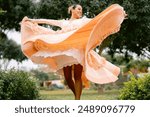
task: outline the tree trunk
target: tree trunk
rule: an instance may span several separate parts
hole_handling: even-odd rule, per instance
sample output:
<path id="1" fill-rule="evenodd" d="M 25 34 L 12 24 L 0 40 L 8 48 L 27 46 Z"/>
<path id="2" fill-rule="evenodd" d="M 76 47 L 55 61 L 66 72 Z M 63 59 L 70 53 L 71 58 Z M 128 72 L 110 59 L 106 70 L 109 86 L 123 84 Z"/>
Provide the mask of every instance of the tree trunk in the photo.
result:
<path id="1" fill-rule="evenodd" d="M 103 94 L 104 92 L 104 84 L 99 85 L 101 84 L 99 84 L 97 87 L 98 87 L 98 94 Z"/>

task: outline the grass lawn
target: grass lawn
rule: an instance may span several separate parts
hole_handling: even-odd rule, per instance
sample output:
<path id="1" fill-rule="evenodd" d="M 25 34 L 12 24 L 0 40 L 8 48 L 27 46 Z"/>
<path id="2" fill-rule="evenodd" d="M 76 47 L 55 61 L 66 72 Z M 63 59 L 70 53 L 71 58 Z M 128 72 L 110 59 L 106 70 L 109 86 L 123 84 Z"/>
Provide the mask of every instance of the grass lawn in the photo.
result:
<path id="1" fill-rule="evenodd" d="M 119 95 L 119 91 L 117 90 L 109 90 L 104 92 L 104 94 L 99 94 L 98 95 L 97 90 L 90 90 L 84 89 L 82 93 L 81 100 L 117 100 Z M 51 91 L 45 90 L 40 90 L 40 95 L 41 95 L 40 99 L 45 100 L 74 100 L 74 96 L 72 92 L 68 89 L 64 89 L 66 90 L 55 90 Z"/>

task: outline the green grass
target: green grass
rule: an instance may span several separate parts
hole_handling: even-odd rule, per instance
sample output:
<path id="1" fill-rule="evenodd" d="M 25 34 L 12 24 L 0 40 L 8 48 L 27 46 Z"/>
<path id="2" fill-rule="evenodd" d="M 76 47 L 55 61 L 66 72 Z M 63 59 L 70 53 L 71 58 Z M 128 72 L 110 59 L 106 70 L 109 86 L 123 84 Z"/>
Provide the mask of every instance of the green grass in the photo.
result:
<path id="1" fill-rule="evenodd" d="M 98 95 L 97 90 L 88 90 L 84 89 L 82 93 L 81 100 L 117 100 L 119 95 L 119 91 L 117 90 L 109 90 L 105 91 L 103 94 L 99 94 Z M 74 96 L 72 92 L 68 89 L 64 89 L 66 90 L 55 90 L 51 91 L 45 90 L 40 90 L 40 95 L 41 95 L 40 99 L 45 100 L 74 100 Z"/>

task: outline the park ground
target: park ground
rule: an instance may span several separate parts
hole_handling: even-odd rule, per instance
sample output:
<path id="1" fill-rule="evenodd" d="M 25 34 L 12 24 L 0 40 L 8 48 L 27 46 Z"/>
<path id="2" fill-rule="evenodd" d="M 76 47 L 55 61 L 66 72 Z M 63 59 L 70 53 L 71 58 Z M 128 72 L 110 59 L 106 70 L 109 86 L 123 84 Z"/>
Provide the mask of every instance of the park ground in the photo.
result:
<path id="1" fill-rule="evenodd" d="M 117 100 L 119 95 L 119 90 L 108 90 L 104 91 L 104 93 L 103 94 L 99 94 L 97 90 L 89 89 L 84 89 L 82 93 L 81 100 Z M 47 90 L 40 90 L 40 99 L 45 100 L 74 100 L 74 96 L 72 92 L 68 89 L 62 89 L 60 90 L 51 90 L 53 91 Z"/>

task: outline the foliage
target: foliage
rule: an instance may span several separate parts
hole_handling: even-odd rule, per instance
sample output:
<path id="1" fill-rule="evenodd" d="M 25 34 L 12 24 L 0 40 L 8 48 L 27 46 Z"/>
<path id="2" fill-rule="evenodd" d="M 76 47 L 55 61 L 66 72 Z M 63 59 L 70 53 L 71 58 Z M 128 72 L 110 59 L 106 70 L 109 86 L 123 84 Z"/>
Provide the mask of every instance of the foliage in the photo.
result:
<path id="1" fill-rule="evenodd" d="M 110 4 L 115 3 L 117 3 L 124 7 L 125 10 L 128 15 L 128 19 L 123 22 L 120 32 L 112 36 L 113 40 L 109 46 L 109 54 L 111 54 L 111 55 L 117 52 L 120 53 L 120 52 L 125 54 L 126 59 L 127 58 L 130 52 L 136 53 L 139 57 L 139 55 L 143 55 L 149 58 L 150 58 L 150 52 L 149 54 L 150 48 L 150 40 L 149 42 L 150 36 L 150 1 L 148 0 L 126 0 L 111 0 L 110 3 Z"/>
<path id="2" fill-rule="evenodd" d="M 5 30 L 8 29 L 16 29 L 18 31 L 20 28 L 19 22 L 21 21 L 23 17 L 27 15 L 31 15 L 34 14 L 34 9 L 33 11 L 34 4 L 33 6 L 32 0 L 0 0 L 0 7 L 5 11 L 7 12 L 2 14 L 1 13 L 0 23 L 1 29 Z"/>
<path id="3" fill-rule="evenodd" d="M 35 81 L 35 79 L 29 74 L 25 72 L 21 71 L 9 70 L 11 71 L 0 71 L 0 99 L 9 100 L 23 100 L 34 99 L 38 99 L 39 96 L 37 87 Z"/>
<path id="4" fill-rule="evenodd" d="M 110 57 L 112 56 L 106 53 L 102 53 L 101 55 L 106 58 L 106 59 L 114 64 L 119 65 L 126 65 L 131 61 L 133 60 L 133 57 L 129 57 L 127 60 L 124 56 L 125 55 L 116 55 L 112 57 Z"/>
<path id="5" fill-rule="evenodd" d="M 34 14 L 34 9 L 32 12 L 32 9 L 34 6 L 31 0 L 0 0 L 0 33 L 0 59 L 5 58 L 9 60 L 14 59 L 20 62 L 27 58 L 22 54 L 21 47 L 14 42 L 16 41 L 13 41 L 7 37 L 5 31 L 8 30 L 14 29 L 18 31 L 20 30 L 20 26 L 19 24 L 22 19 L 25 15 L 29 15 Z"/>
<path id="6" fill-rule="evenodd" d="M 48 74 L 45 73 L 41 71 L 35 70 L 31 70 L 31 72 L 34 76 L 35 77 L 39 80 L 42 81 L 48 80 L 49 78 Z"/>
<path id="7" fill-rule="evenodd" d="M 120 96 L 119 98 L 123 100 L 149 100 L 150 98 L 150 75 L 146 75 L 142 77 L 137 79 L 133 76 L 132 76 L 130 81 L 126 82 L 123 89 L 122 88 Z"/>
<path id="8" fill-rule="evenodd" d="M 38 80 L 42 81 L 51 80 L 55 80 L 60 79 L 58 75 L 56 75 L 53 73 L 46 73 L 42 71 L 36 70 L 31 70 L 31 72 Z"/>
<path id="9" fill-rule="evenodd" d="M 136 69 L 141 72 L 147 72 L 148 68 L 149 66 L 150 68 L 150 60 L 138 58 L 134 59 L 134 58 L 130 56 L 127 60 L 123 55 L 117 55 L 112 58 L 111 55 L 105 54 L 107 53 L 103 54 L 102 52 L 102 56 L 104 57 L 109 61 L 115 64 L 115 65 L 119 65 L 126 68 L 125 72 L 126 71 L 128 71 L 132 68 Z"/>
<path id="10" fill-rule="evenodd" d="M 4 11 L 0 6 L 0 15 L 3 13 L 7 12 L 5 11 Z"/>
<path id="11" fill-rule="evenodd" d="M 133 68 L 141 72 L 148 72 L 148 67 L 150 67 L 150 60 L 131 60 L 126 66 L 127 70 L 131 70 L 129 69 Z"/>
<path id="12" fill-rule="evenodd" d="M 23 54 L 21 50 L 20 44 L 19 46 L 15 41 L 14 41 L 7 38 L 6 34 L 5 34 L 1 32 L 0 33 L 0 59 L 7 58 L 9 60 L 14 59 L 21 62 L 22 61 L 27 58 L 23 55 Z"/>
<path id="13" fill-rule="evenodd" d="M 81 4 L 83 8 L 83 11 L 84 15 L 88 16 L 89 17 L 93 17 L 99 13 L 99 12 L 103 10 L 101 9 L 105 7 L 106 3 L 105 1 L 89 0 L 91 1 L 87 0 L 62 0 L 64 1 L 56 0 L 40 0 L 40 1 L 37 8 L 38 9 L 37 12 L 37 16 L 35 17 L 39 17 L 53 19 L 61 19 L 70 17 L 67 10 L 69 9 L 67 9 L 70 5 L 75 4 Z M 49 12 L 50 11 L 52 12 Z"/>

